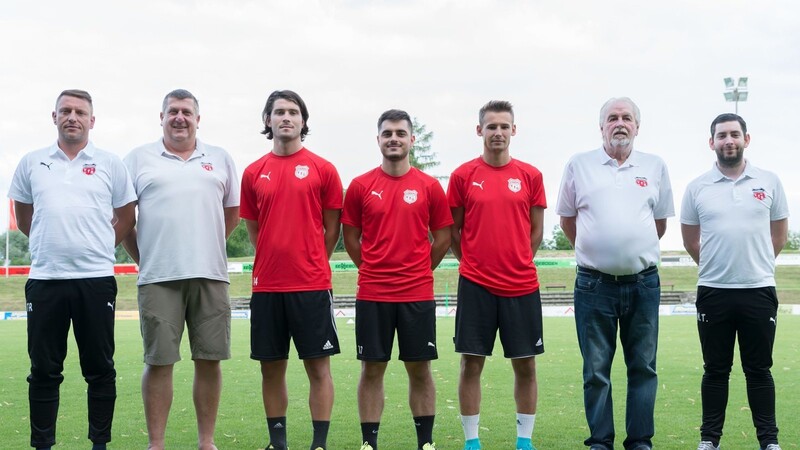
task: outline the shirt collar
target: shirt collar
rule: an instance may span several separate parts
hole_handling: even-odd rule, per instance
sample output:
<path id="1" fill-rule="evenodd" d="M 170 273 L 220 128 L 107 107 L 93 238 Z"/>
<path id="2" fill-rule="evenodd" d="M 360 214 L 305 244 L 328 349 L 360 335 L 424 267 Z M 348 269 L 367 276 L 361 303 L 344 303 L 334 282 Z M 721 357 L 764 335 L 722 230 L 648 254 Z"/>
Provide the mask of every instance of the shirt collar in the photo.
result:
<path id="1" fill-rule="evenodd" d="M 757 178 L 757 170 L 745 157 L 745 168 L 742 174 L 737 180 L 733 180 L 732 178 L 728 177 L 721 172 L 717 164 L 717 160 L 713 162 L 711 171 L 713 178 L 714 182 L 726 181 L 724 180 L 737 181 L 747 179 L 753 179 Z"/>
<path id="2" fill-rule="evenodd" d="M 602 146 L 595 151 L 595 152 L 598 163 L 602 165 L 608 165 L 612 167 L 634 167 L 639 166 L 639 158 L 637 150 L 632 149 L 628 157 L 624 163 L 620 166 L 618 166 L 616 160 L 608 155 Z"/>
<path id="3" fill-rule="evenodd" d="M 191 155 L 186 161 L 205 156 L 205 147 L 203 143 L 198 139 L 196 139 L 196 145 L 195 149 Z M 171 152 L 166 148 L 164 144 L 163 139 L 158 140 L 161 151 L 161 155 L 168 158 L 177 159 L 183 161 L 181 157 Z"/>
<path id="4" fill-rule="evenodd" d="M 76 159 L 78 158 L 85 157 L 91 159 L 94 155 L 96 149 L 91 141 L 88 141 L 86 146 L 77 153 Z M 60 148 L 58 145 L 58 140 L 51 147 L 49 153 L 50 157 L 56 157 L 59 155 L 63 156 L 63 158 L 68 159 L 65 153 Z"/>

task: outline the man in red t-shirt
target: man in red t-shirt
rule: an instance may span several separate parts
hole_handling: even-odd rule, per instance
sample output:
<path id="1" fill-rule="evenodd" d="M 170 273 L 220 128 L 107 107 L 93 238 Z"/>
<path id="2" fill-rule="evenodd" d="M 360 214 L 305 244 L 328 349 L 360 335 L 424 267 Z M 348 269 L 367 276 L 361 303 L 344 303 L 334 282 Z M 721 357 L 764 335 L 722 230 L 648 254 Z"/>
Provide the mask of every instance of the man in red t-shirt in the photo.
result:
<path id="1" fill-rule="evenodd" d="M 409 402 L 416 428 L 419 450 L 434 450 L 432 431 L 435 414 L 435 389 L 430 362 L 438 357 L 436 346 L 436 306 L 433 300 L 433 269 L 440 263 L 450 244 L 450 226 L 453 222 L 442 187 L 437 180 L 410 166 L 409 153 L 415 139 L 411 119 L 405 111 L 388 110 L 379 117 L 377 141 L 383 156 L 381 166 L 354 179 L 347 190 L 342 219 L 345 249 L 359 269 L 356 309 L 356 332 L 357 358 L 362 361 L 362 370 L 358 388 L 358 402 L 363 441 L 362 450 L 377 450 L 378 429 L 384 405 L 383 379 L 392 351 L 394 336 L 397 330 L 400 360 L 404 361 L 409 380 Z M 429 230 L 434 242 L 429 242 Z"/>
<path id="2" fill-rule="evenodd" d="M 515 377 L 514 392 L 517 410 L 517 450 L 530 450 L 537 402 L 537 387 L 534 356 L 543 352 L 541 303 L 537 276 L 533 258 L 542 239 L 544 210 L 546 202 L 541 172 L 533 166 L 511 158 L 509 148 L 511 138 L 516 132 L 512 105 L 505 101 L 491 101 L 480 109 L 477 133 L 483 140 L 483 152 L 481 156 L 460 166 L 452 174 L 448 189 L 448 198 L 455 223 L 452 228 L 452 249 L 460 264 L 455 340 L 456 351 L 462 354 L 459 388 L 460 409 L 465 436 L 465 450 L 479 450 L 478 428 L 481 394 L 480 379 L 486 356 L 491 356 L 498 328 L 506 359 L 510 358 Z"/>
<path id="3" fill-rule="evenodd" d="M 246 168 L 242 178 L 240 211 L 255 249 L 251 305 L 251 358 L 261 362 L 262 392 L 270 440 L 267 449 L 286 450 L 286 413 L 288 402 L 286 375 L 290 339 L 294 341 L 299 356 L 304 362 L 310 385 L 309 402 L 314 431 L 311 450 L 325 450 L 334 394 L 329 357 L 340 352 L 338 338 L 333 315 L 330 268 L 328 260 L 334 249 L 339 236 L 339 219 L 342 206 L 342 186 L 338 173 L 331 163 L 305 149 L 302 142 L 308 132 L 308 110 L 299 95 L 289 90 L 270 93 L 262 115 L 265 127 L 262 133 L 275 142 L 272 151 Z"/>

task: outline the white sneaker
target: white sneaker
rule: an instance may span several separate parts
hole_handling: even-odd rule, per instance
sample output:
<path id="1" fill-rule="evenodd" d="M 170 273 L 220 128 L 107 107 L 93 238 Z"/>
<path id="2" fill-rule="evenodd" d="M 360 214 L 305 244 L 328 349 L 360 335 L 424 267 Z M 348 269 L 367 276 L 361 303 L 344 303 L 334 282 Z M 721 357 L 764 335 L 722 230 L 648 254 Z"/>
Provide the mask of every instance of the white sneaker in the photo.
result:
<path id="1" fill-rule="evenodd" d="M 718 446 L 714 446 L 712 442 L 710 441 L 701 441 L 698 446 L 696 450 L 718 450 L 721 448 Z"/>
<path id="2" fill-rule="evenodd" d="M 779 444 L 768 444 L 766 448 L 763 450 L 781 450 L 781 448 Z"/>

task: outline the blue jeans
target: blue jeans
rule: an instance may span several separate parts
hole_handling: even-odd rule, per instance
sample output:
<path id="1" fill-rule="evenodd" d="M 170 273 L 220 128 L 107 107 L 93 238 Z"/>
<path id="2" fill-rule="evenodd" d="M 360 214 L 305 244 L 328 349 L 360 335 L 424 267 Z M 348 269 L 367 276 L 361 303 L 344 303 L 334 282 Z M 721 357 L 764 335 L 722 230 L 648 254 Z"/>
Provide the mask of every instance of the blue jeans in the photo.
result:
<path id="1" fill-rule="evenodd" d="M 660 298 L 660 283 L 657 270 L 653 268 L 625 282 L 611 281 L 599 274 L 578 268 L 574 293 L 575 316 L 579 346 L 583 357 L 584 405 L 591 436 L 584 441 L 585 445 L 613 450 L 615 437 L 610 372 L 616 348 L 618 328 L 627 368 L 626 438 L 623 444 L 627 450 L 643 445 L 651 447 L 654 433 L 654 408 L 657 389 L 656 359 L 658 332 L 658 318 Z"/>

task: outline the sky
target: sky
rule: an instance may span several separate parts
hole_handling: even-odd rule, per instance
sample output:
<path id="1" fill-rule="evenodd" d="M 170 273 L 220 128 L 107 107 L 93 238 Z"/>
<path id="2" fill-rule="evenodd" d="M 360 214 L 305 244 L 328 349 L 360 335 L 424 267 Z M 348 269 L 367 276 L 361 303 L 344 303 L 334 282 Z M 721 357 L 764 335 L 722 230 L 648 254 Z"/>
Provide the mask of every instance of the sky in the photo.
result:
<path id="1" fill-rule="evenodd" d="M 643 117 L 634 148 L 661 156 L 669 167 L 674 193 L 676 217 L 669 219 L 662 250 L 682 249 L 678 216 L 685 185 L 711 167 L 715 158 L 708 146 L 710 121 L 735 107 L 724 100 L 723 77 L 749 77 L 749 99 L 738 105 L 752 138 L 744 156 L 755 165 L 777 173 L 784 183 L 791 214 L 800 213 L 800 152 L 793 131 L 800 120 L 800 4 L 787 0 L 762 1 L 722 0 L 651 2 L 633 1 L 411 0 L 397 1 L 333 0 L 251 1 L 245 0 L 32 1 L 5 1 L 0 18 L 0 191 L 5 198 L 15 167 L 24 153 L 53 144 L 57 135 L 51 116 L 57 95 L 66 88 L 89 90 L 94 99 L 95 126 L 90 136 L 95 145 L 124 157 L 132 148 L 161 138 L 159 115 L 163 95 L 176 88 L 190 89 L 200 101 L 200 140 L 228 149 L 239 172 L 272 148 L 261 132 L 261 112 L 270 91 L 289 88 L 302 95 L 311 113 L 306 147 L 335 163 L 344 184 L 381 163 L 376 139 L 378 115 L 392 107 L 406 110 L 434 132 L 433 148 L 442 164 L 429 173 L 444 176 L 483 151 L 476 130 L 478 109 L 492 98 L 512 101 L 518 131 L 511 144 L 512 157 L 531 163 L 543 172 L 548 205 L 545 217 L 546 236 L 559 221 L 554 212 L 563 168 L 572 154 L 600 147 L 599 109 L 608 98 L 628 95 L 639 105 Z M 790 230 L 800 230 L 800 225 L 790 216 Z M 1 208 L 0 223 L 7 222 L 7 208 Z"/>

